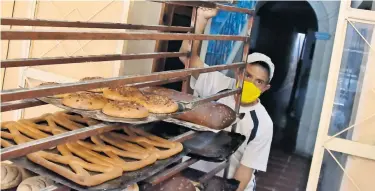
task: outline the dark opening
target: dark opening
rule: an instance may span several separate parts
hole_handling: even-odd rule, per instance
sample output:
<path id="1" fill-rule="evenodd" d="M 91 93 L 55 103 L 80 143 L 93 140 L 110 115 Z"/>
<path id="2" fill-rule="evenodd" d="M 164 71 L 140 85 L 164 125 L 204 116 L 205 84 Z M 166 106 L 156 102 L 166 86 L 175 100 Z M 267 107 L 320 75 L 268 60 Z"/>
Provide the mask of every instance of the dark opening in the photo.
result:
<path id="1" fill-rule="evenodd" d="M 190 7 L 178 7 L 178 9 L 176 8 L 174 12 L 172 23 L 172 26 L 182 26 L 189 27 L 191 23 L 191 18 L 192 8 Z M 184 68 L 184 64 L 178 59 L 180 58 L 167 58 L 165 64 L 165 66 L 164 71 L 175 70 Z M 182 42 L 183 41 L 168 41 L 168 52 L 178 52 L 181 46 Z M 164 85 L 162 86 L 164 87 L 172 89 L 179 91 L 181 91 L 182 83 L 183 82 L 174 82 L 176 83 L 172 83 Z M 185 13 L 190 13 L 190 15 L 189 15 Z"/>
<path id="2" fill-rule="evenodd" d="M 313 9 L 308 2 L 302 1 L 275 1 L 273 2 L 258 3 L 254 22 L 251 42 L 252 46 L 250 52 L 260 52 L 269 56 L 275 65 L 275 72 L 274 77 L 271 83 L 271 90 L 265 93 L 261 96 L 262 103 L 266 108 L 270 115 L 274 123 L 274 134 L 273 147 L 281 147 L 286 151 L 294 151 L 296 143 L 298 128 L 304 102 L 306 96 L 305 94 L 310 71 L 315 44 L 315 37 L 314 32 L 318 31 L 318 25 L 316 16 Z"/>

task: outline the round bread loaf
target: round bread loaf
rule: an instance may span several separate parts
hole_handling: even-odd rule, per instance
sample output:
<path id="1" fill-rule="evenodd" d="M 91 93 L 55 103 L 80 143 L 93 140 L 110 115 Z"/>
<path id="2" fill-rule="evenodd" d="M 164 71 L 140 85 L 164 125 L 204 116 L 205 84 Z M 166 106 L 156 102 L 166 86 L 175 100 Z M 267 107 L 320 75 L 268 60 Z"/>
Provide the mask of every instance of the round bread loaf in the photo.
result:
<path id="1" fill-rule="evenodd" d="M 171 113 L 176 112 L 178 109 L 178 104 L 176 103 L 172 100 L 165 96 L 150 94 L 151 95 L 146 95 L 146 99 L 145 100 L 142 104 L 143 105 L 152 113 L 156 113 L 160 114 Z"/>
<path id="2" fill-rule="evenodd" d="M 192 184 L 190 180 L 184 177 L 180 176 L 176 177 L 174 177 L 159 184 L 150 188 L 144 189 L 147 191 L 196 191 L 196 189 L 194 185 Z"/>
<path id="3" fill-rule="evenodd" d="M 79 80 L 82 81 L 88 81 L 100 79 L 105 79 L 102 77 L 86 77 Z M 102 93 L 106 88 L 95 88 L 97 89 L 87 90 L 90 92 L 98 93 Z"/>
<path id="4" fill-rule="evenodd" d="M 44 86 L 48 86 L 60 84 L 61 83 L 53 82 L 46 82 L 39 84 L 38 87 Z M 51 96 L 46 96 L 48 97 L 57 98 L 61 99 L 59 98 L 63 98 L 69 95 L 69 93 L 65 93 L 63 94 L 59 94 Z"/>
<path id="5" fill-rule="evenodd" d="M 142 92 L 137 88 L 133 87 L 125 86 L 120 86 L 122 87 L 112 88 L 108 88 L 103 91 L 103 96 L 108 99 L 119 101 L 134 101 L 138 103 L 141 103 L 146 99 Z"/>
<path id="6" fill-rule="evenodd" d="M 70 94 L 70 95 L 63 98 L 62 103 L 67 106 L 72 108 L 86 110 L 95 110 L 102 109 L 108 102 L 105 98 L 100 95 L 92 93 L 86 92 L 79 92 L 81 93 L 76 93 Z"/>
<path id="7" fill-rule="evenodd" d="M 102 110 L 103 113 L 110 116 L 125 118 L 130 118 L 135 119 L 144 118 L 148 117 L 149 114 L 147 109 L 141 105 L 135 102 L 131 101 L 111 101 L 105 105 Z"/>
<path id="8" fill-rule="evenodd" d="M 186 121 L 190 122 L 207 127 L 218 130 L 221 130 L 231 125 L 236 119 L 236 113 L 229 107 L 223 104 L 214 102 L 209 102 L 195 107 L 190 111 L 185 112 L 175 117 L 175 118 Z"/>
<path id="9" fill-rule="evenodd" d="M 22 181 L 34 175 L 33 174 L 33 173 L 21 167 L 17 166 L 19 170 L 21 173 L 22 177 Z"/>
<path id="10" fill-rule="evenodd" d="M 1 190 L 13 188 L 17 186 L 21 183 L 22 179 L 22 174 L 20 170 L 19 170 L 17 166 L 10 164 L 1 163 L 1 185 L 0 183 Z"/>
<path id="11" fill-rule="evenodd" d="M 165 96 L 171 99 L 178 101 L 190 101 L 194 99 L 195 97 L 192 95 L 180 92 L 175 90 L 162 87 L 159 87 L 155 86 L 157 87 L 150 87 L 142 88 L 142 92 L 146 93 L 145 94 L 149 93 L 158 95 Z"/>
<path id="12" fill-rule="evenodd" d="M 38 191 L 49 186 L 53 185 L 54 183 L 53 181 L 48 179 L 48 178 L 40 176 L 33 176 L 35 177 L 31 177 L 21 182 L 22 183 L 18 186 L 17 191 Z"/>

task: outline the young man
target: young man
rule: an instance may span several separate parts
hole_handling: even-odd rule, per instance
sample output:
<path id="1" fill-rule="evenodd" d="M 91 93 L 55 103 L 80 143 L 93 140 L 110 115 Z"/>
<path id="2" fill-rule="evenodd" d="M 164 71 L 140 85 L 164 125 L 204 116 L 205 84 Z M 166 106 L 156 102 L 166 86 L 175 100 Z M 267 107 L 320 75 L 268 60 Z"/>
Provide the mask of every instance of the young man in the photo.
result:
<path id="1" fill-rule="evenodd" d="M 255 190 L 255 171 L 266 171 L 273 132 L 273 123 L 266 110 L 260 102 L 258 98 L 260 94 L 271 88 L 269 83 L 273 76 L 274 70 L 274 66 L 270 58 L 265 55 L 258 53 L 253 53 L 248 56 L 248 63 L 246 67 L 243 90 L 241 101 L 240 113 L 245 113 L 245 117 L 237 124 L 236 132 L 246 136 L 246 140 L 232 156 L 228 174 L 230 178 L 234 178 L 241 182 L 237 191 L 251 191 Z M 228 77 L 219 72 L 211 72 L 213 73 L 195 74 L 191 80 L 191 88 L 194 89 L 194 94 L 198 96 L 203 97 L 211 95 L 227 89 L 232 89 L 236 87 L 236 80 Z M 209 19 L 217 14 L 217 9 L 199 8 L 195 32 L 197 34 L 202 34 Z M 198 53 L 200 42 L 195 40 L 193 47 L 192 54 L 192 61 L 189 67 L 204 67 L 205 65 L 199 58 Z M 199 162 L 192 166 L 194 168 L 208 172 L 217 166 L 217 163 Z M 235 109 L 235 96 L 228 96 L 217 101 Z M 189 51 L 188 46 L 189 41 L 184 41 L 180 50 L 184 52 Z M 188 62 L 186 56 L 179 59 L 185 64 Z M 237 72 L 236 79 L 243 73 Z M 231 127 L 228 127 L 226 130 L 230 131 Z"/>

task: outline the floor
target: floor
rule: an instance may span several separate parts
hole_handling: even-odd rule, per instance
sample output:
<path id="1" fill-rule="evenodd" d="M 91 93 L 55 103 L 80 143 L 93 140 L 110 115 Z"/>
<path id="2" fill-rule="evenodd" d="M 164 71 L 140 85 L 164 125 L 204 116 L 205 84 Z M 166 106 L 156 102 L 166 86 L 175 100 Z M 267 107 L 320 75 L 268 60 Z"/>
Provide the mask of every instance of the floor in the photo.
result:
<path id="1" fill-rule="evenodd" d="M 309 169 L 311 161 L 309 159 L 298 156 L 294 154 L 287 154 L 280 150 L 271 150 L 270 157 L 267 169 L 267 172 L 259 172 L 257 175 L 257 184 L 256 191 L 304 191 L 306 186 Z"/>

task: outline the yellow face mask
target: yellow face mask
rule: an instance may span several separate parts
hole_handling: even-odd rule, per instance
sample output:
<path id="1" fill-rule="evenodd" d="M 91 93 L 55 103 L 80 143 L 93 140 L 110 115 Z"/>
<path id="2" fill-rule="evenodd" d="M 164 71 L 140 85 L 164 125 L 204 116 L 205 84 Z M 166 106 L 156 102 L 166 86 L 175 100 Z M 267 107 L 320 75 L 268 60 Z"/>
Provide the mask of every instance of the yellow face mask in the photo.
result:
<path id="1" fill-rule="evenodd" d="M 251 82 L 244 81 L 242 93 L 241 99 L 241 103 L 248 104 L 253 102 L 258 99 L 258 98 L 261 94 L 261 90 L 258 88 Z M 237 87 L 238 89 L 239 85 L 237 82 Z"/>

